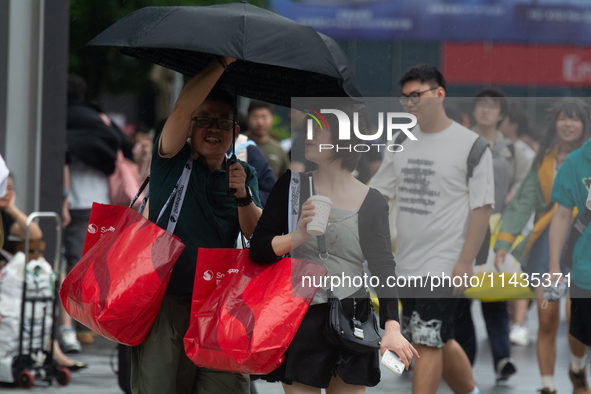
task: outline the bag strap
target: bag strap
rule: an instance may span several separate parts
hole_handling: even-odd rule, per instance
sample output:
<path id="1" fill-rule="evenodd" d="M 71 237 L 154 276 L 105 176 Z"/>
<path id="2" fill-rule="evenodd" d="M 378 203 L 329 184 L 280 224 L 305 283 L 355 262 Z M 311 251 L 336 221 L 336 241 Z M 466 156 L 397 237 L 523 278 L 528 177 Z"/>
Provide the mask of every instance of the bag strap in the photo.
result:
<path id="1" fill-rule="evenodd" d="M 297 225 L 299 218 L 300 210 L 300 206 L 301 180 L 300 173 L 296 171 L 291 171 L 291 177 L 289 189 L 288 202 L 288 229 L 289 233 L 297 231 Z"/>
<path id="2" fill-rule="evenodd" d="M 146 193 L 142 201 L 139 211 L 140 214 L 143 214 L 149 195 L 149 188 L 148 186 L 150 178 L 150 174 L 148 174 L 148 175 L 140 187 L 140 188 L 132 200 L 129 206 L 131 209 L 141 195 L 144 190 L 145 189 L 146 189 Z"/>
<path id="3" fill-rule="evenodd" d="M 591 211 L 588 207 L 582 215 L 577 218 L 573 224 L 573 226 L 580 234 L 584 234 L 583 233 L 588 226 L 591 221 Z"/>
<path id="4" fill-rule="evenodd" d="M 191 157 L 189 157 L 181 175 L 171 194 L 162 208 L 155 223 L 158 223 L 170 203 L 174 198 L 176 194 L 175 202 L 171 213 L 167 227 L 167 232 L 171 235 L 173 234 L 178 220 L 178 216 L 184 200 L 192 169 L 193 161 Z M 129 206 L 131 208 L 135 203 L 145 189 L 146 191 L 138 212 L 143 215 L 149 196 L 149 187 L 150 175 L 148 175 L 140 187 Z M 182 191 L 177 194 L 178 190 Z"/>
<path id="5" fill-rule="evenodd" d="M 472 177 L 474 169 L 479 163 L 485 151 L 489 146 L 489 142 L 483 137 L 479 136 L 473 145 L 469 154 L 467 161 L 467 165 L 468 169 L 467 174 L 467 182 Z"/>
<path id="6" fill-rule="evenodd" d="M 406 140 L 407 136 L 405 132 L 400 131 L 395 140 L 394 144 L 396 145 L 400 145 Z"/>
<path id="7" fill-rule="evenodd" d="M 586 208 L 584 213 L 575 219 L 575 220 L 571 227 L 564 253 L 561 259 L 561 263 L 568 268 L 572 269 L 573 263 L 573 255 L 575 247 L 580 237 L 589 225 L 591 221 L 591 210 L 588 208 Z"/>
<path id="8" fill-rule="evenodd" d="M 181 175 L 170 196 L 162 208 L 155 223 L 159 222 L 166 209 L 173 199 L 175 199 L 169 219 L 166 232 L 171 235 L 173 234 L 184 199 L 189 181 L 191 172 L 192 171 L 193 161 L 191 157 L 189 157 Z"/>
<path id="9" fill-rule="evenodd" d="M 329 255 L 326 248 L 326 243 L 324 235 L 320 235 L 322 236 L 317 236 L 318 245 L 319 249 L 319 255 L 320 259 L 324 262 L 328 259 Z"/>

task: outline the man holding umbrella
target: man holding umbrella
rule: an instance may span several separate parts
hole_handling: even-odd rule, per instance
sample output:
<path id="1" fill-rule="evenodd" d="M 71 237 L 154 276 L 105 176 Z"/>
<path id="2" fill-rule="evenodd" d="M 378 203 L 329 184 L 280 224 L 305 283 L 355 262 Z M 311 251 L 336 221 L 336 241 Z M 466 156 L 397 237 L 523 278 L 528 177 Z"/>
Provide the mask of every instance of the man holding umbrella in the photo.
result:
<path id="1" fill-rule="evenodd" d="M 233 247 L 239 228 L 246 237 L 250 236 L 261 214 L 257 183 L 253 169 L 245 163 L 232 165 L 229 187 L 236 189 L 236 200 L 225 191 L 225 153 L 230 145 L 233 132 L 239 132 L 233 120 L 237 114 L 232 100 L 227 100 L 227 95 L 211 92 L 215 84 L 232 90 L 235 94 L 290 108 L 292 97 L 345 97 L 358 98 L 362 96 L 346 55 L 334 40 L 317 32 L 313 28 L 244 2 L 200 7 L 145 7 L 121 19 L 92 40 L 89 45 L 115 47 L 123 54 L 146 60 L 193 77 L 183 89 L 165 126 L 161 137 L 156 141 L 152 165 L 150 219 L 156 222 L 159 213 L 190 156 L 194 159 L 190 183 L 174 234 L 187 246 L 175 265 L 159 315 L 146 341 L 132 351 L 132 384 L 134 393 L 184 393 L 197 389 L 200 393 L 223 393 L 248 392 L 248 377 L 200 369 L 194 366 L 184 352 L 183 337 L 189 325 L 191 298 L 198 247 L 213 248 Z M 168 219 L 171 211 L 169 207 L 162 216 Z M 224 55 L 213 60 L 211 55 Z M 192 143 L 184 143 L 189 135 Z M 224 72 L 231 63 L 230 71 Z"/>
<path id="2" fill-rule="evenodd" d="M 235 101 L 230 94 L 214 86 L 235 58 L 217 57 L 187 83 L 181 92 L 159 138 L 155 142 L 151 169 L 150 206 L 149 219 L 166 229 L 172 206 L 168 207 L 162 216 L 163 220 L 158 220 L 159 213 L 175 186 L 189 158 L 194 159 L 185 198 L 173 233 L 187 246 L 175 266 L 157 318 L 145 342 L 132 349 L 132 371 L 131 380 L 132 392 L 144 394 L 157 393 L 249 393 L 249 376 L 245 375 L 199 368 L 185 355 L 183 338 L 189 326 L 191 303 L 198 248 L 233 248 L 239 231 L 249 238 L 262 214 L 255 171 L 247 163 L 237 162 L 229 166 L 229 187 L 236 190 L 234 196 L 226 193 L 226 153 L 239 129 L 234 120 L 237 115 Z"/>

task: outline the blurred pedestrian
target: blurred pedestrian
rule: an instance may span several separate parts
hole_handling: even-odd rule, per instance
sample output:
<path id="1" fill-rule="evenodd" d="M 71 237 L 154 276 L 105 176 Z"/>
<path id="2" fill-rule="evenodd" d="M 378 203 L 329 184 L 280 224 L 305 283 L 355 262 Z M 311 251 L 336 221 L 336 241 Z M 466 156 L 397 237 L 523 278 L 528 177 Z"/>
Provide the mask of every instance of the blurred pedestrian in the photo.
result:
<path id="1" fill-rule="evenodd" d="M 138 166 L 139 178 L 142 182 L 149 174 L 152 157 L 153 144 L 153 140 L 150 134 L 141 131 L 137 131 L 133 136 L 133 157 L 135 162 Z"/>
<path id="2" fill-rule="evenodd" d="M 14 184 L 14 179 L 10 173 L 6 180 L 6 194 L 0 200 L 0 212 L 2 220 L 2 233 L 7 238 L 10 236 L 16 237 L 22 241 L 23 243 L 26 235 L 26 224 L 28 216 L 19 209 L 16 204 L 16 190 Z M 60 367 L 65 367 L 73 371 L 78 371 L 88 367 L 85 363 L 72 360 L 63 353 L 57 340 L 53 340 L 54 357 Z M 29 238 L 30 242 L 40 241 L 43 235 L 42 231 L 36 222 L 32 221 L 29 227 Z M 5 244 L 2 249 L 14 256 L 16 249 L 10 247 Z M 52 346 L 52 341 L 48 340 L 47 347 Z"/>
<path id="3" fill-rule="evenodd" d="M 511 199 L 527 172 L 529 164 L 523 152 L 515 147 L 512 141 L 504 136 L 498 129 L 499 125 L 507 115 L 508 105 L 505 93 L 498 89 L 487 89 L 478 93 L 472 104 L 472 112 L 475 122 L 474 131 L 489 141 L 493 158 L 493 172 L 495 183 L 495 202 L 493 213 L 501 215 L 507 202 Z M 487 302 L 481 304 L 482 311 L 486 326 L 493 357 L 493 368 L 496 374 L 497 383 L 508 380 L 510 376 L 517 372 L 515 362 L 511 357 L 511 351 L 509 335 L 509 328 L 510 320 L 507 302 Z M 471 309 L 472 299 L 466 298 L 459 300 L 456 315 L 458 321 L 455 338 L 466 352 L 473 365 L 475 359 L 477 343 Z"/>
<path id="4" fill-rule="evenodd" d="M 493 158 L 493 166 L 495 170 L 495 205 L 493 213 L 503 213 L 507 204 L 511 201 L 529 169 L 530 164 L 521 149 L 516 149 L 512 141 L 504 136 L 498 129 L 508 112 L 508 105 L 505 93 L 498 89 L 487 89 L 478 93 L 473 103 L 472 112 L 475 122 L 474 131 L 489 141 Z"/>
<path id="5" fill-rule="evenodd" d="M 512 141 L 516 148 L 521 150 L 527 159 L 530 167 L 537 153 L 523 140 L 527 138 L 538 139 L 537 131 L 533 122 L 529 116 L 525 107 L 522 101 L 518 99 L 508 99 L 508 108 L 507 115 L 502 121 L 499 127 L 504 136 Z M 526 346 L 530 343 L 528 330 L 526 324 L 528 310 L 532 300 L 516 300 L 509 303 L 511 314 L 511 319 L 509 337 L 511 343 L 522 346 Z M 533 228 L 534 214 L 521 233 L 526 236 Z"/>
<path id="6" fill-rule="evenodd" d="M 310 161 L 305 158 L 306 124 L 306 114 L 299 110 L 293 108 L 290 109 L 289 116 L 291 120 L 291 131 L 292 145 L 289 153 L 291 165 L 290 167 L 292 171 L 299 172 L 310 172 L 318 169 L 318 165 Z"/>
<path id="7" fill-rule="evenodd" d="M 28 216 L 19 209 L 16 204 L 16 194 L 13 177 L 9 174 L 6 181 L 6 194 L 0 200 L 0 210 L 2 218 L 2 224 L 5 236 L 12 235 L 24 240 L 26 232 L 26 222 Z M 35 222 L 31 222 L 30 229 L 30 241 L 37 241 L 42 239 L 42 232 L 39 226 Z"/>
<path id="8" fill-rule="evenodd" d="M 550 252 L 549 273 L 553 284 L 562 272 L 560 265 L 561 256 L 576 207 L 578 211 L 577 220 L 585 215 L 588 224 L 591 218 L 591 141 L 587 141 L 581 148 L 569 154 L 555 178 L 550 200 L 557 204 L 549 229 L 549 248 Z M 591 225 L 587 224 L 584 229 L 580 226 L 583 222 L 577 221 L 577 229 L 581 234 L 574 245 L 569 245 L 572 251 L 572 276 L 567 282 L 570 286 L 570 316 L 568 340 L 571 352 L 571 361 L 569 367 L 569 376 L 573 385 L 573 394 L 587 394 L 591 393 L 586 377 L 586 361 L 588 348 L 591 344 Z M 571 235 L 576 231 L 572 228 Z"/>
<path id="9" fill-rule="evenodd" d="M 528 137 L 535 139 L 538 137 L 533 122 L 530 118 L 524 105 L 519 99 L 508 99 L 508 106 L 506 115 L 501 122 L 499 129 L 504 136 L 512 141 L 516 148 L 520 149 L 525 156 L 531 166 L 536 154 L 536 152 L 523 140 Z"/>
<path id="10" fill-rule="evenodd" d="M 69 170 L 70 189 L 65 191 L 68 197 L 71 220 L 64 233 L 65 254 L 67 262 L 67 274 L 71 271 L 81 258 L 83 247 L 93 202 L 110 204 L 108 177 L 114 172 L 118 149 L 122 149 L 122 139 L 105 114 L 85 101 L 86 93 L 86 82 L 79 76 L 71 73 L 68 77 L 67 139 L 66 160 Z M 87 343 L 93 343 L 95 333 L 83 327 L 78 334 L 72 324 L 72 320 L 62 307 L 60 311 L 60 324 L 61 345 L 64 352 L 79 352 L 81 348 L 80 340 Z M 131 147 L 127 146 L 127 154 L 131 155 Z"/>
<path id="11" fill-rule="evenodd" d="M 272 169 L 276 179 L 280 178 L 290 166 L 288 154 L 283 149 L 278 141 L 271 137 L 270 132 L 272 128 L 274 119 L 274 110 L 271 104 L 253 100 L 249 103 L 247 118 L 248 131 L 245 133 L 249 138 L 255 142 L 265 155 Z"/>
<path id="12" fill-rule="evenodd" d="M 514 199 L 508 206 L 495 243 L 495 265 L 499 268 L 509 252 L 520 262 L 523 270 L 530 278 L 534 274 L 540 278 L 549 272 L 550 254 L 548 241 L 550 220 L 558 207 L 551 200 L 551 193 L 556 174 L 570 153 L 581 146 L 591 135 L 590 108 L 581 100 L 576 98 L 563 98 L 548 108 L 548 119 L 549 125 L 542 139 L 541 148 Z M 554 371 L 556 359 L 556 339 L 559 323 L 560 303 L 545 303 L 540 287 L 536 289 L 538 317 L 537 352 L 544 394 L 552 393 L 554 389 Z M 514 246 L 515 239 L 522 231 L 532 213 L 536 214 L 534 228 L 519 245 Z M 564 274 L 568 273 L 568 268 L 562 267 Z"/>

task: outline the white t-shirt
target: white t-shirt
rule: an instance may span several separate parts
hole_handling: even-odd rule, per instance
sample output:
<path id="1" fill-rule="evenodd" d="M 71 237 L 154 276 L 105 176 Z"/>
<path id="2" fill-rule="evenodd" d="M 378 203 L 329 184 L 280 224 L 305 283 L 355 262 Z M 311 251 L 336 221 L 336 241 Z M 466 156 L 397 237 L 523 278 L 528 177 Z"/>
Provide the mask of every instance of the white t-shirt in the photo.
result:
<path id="1" fill-rule="evenodd" d="M 91 209 L 93 202 L 108 204 L 110 203 L 109 194 L 109 188 L 108 177 L 104 173 L 84 164 L 76 158 L 72 158 L 72 161 L 69 166 L 70 178 L 70 209 L 74 210 L 85 209 Z"/>
<path id="2" fill-rule="evenodd" d="M 381 166 L 368 185 L 375 188 L 388 198 L 396 198 L 397 208 L 397 227 L 398 233 L 396 250 L 397 276 L 420 275 L 420 276 L 450 274 L 458 261 L 465 242 L 472 210 L 490 204 L 494 204 L 494 182 L 491 150 L 486 150 L 467 183 L 467 160 L 470 150 L 479 135 L 453 121 L 451 126 L 440 132 L 433 134 L 422 133 L 417 125 L 412 131 L 418 141 L 406 139 L 403 144 L 404 150 L 398 153 L 386 152 Z"/>

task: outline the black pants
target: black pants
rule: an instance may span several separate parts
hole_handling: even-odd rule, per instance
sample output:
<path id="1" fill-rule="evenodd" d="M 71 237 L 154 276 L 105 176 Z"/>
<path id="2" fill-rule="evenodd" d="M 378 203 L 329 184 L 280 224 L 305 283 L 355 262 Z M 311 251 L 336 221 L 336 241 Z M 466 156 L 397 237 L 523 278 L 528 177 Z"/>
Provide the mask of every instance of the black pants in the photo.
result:
<path id="1" fill-rule="evenodd" d="M 481 304 L 494 361 L 493 368 L 496 368 L 497 363 L 504 358 L 510 357 L 509 322 L 509 315 L 507 306 L 507 302 L 488 302 Z M 472 299 L 461 298 L 456 309 L 454 338 L 462 347 L 466 353 L 472 366 L 475 360 L 477 347 L 477 343 L 471 311 Z"/>

